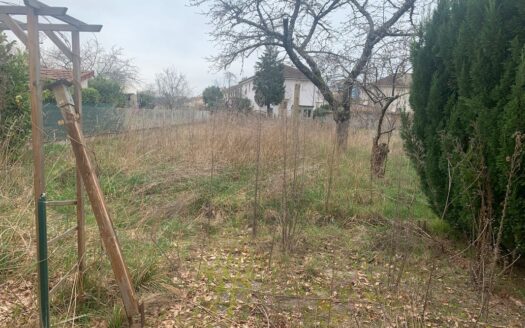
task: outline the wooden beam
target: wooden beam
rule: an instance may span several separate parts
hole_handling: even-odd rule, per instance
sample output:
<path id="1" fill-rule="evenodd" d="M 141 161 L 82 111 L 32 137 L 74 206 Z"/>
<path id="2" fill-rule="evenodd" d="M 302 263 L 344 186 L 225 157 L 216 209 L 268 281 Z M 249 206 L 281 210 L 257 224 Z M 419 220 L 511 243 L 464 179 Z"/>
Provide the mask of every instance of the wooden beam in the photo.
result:
<path id="1" fill-rule="evenodd" d="M 89 157 L 83 134 L 78 121 L 78 116 L 73 105 L 73 100 L 66 86 L 62 83 L 56 83 L 52 89 L 65 122 L 65 126 L 72 146 L 76 161 L 76 165 L 80 170 L 81 175 L 100 233 L 103 244 L 110 261 L 115 278 L 120 290 L 126 313 L 129 319 L 135 317 L 139 314 L 139 307 L 128 271 L 120 247 L 105 201 L 103 193 L 97 175 Z"/>
<path id="2" fill-rule="evenodd" d="M 27 15 L 34 12 L 34 14 L 39 15 L 51 16 L 60 15 L 66 15 L 67 11 L 67 7 L 47 7 L 39 9 L 34 10 L 30 8 L 23 6 L 11 6 L 8 5 L 4 6 L 0 6 L 0 13 L 6 14 L 17 15 Z"/>
<path id="3" fill-rule="evenodd" d="M 44 32 L 53 43 L 63 52 L 70 61 L 73 61 L 73 53 L 67 45 L 52 31 L 44 31 Z"/>
<path id="4" fill-rule="evenodd" d="M 75 26 L 67 24 L 39 24 L 38 27 L 39 31 L 57 31 L 55 32 L 61 31 L 66 32 L 70 31 L 91 32 L 98 32 L 102 29 L 102 25 L 83 24 L 79 26 Z M 0 30 L 10 30 L 11 28 L 6 24 L 0 24 Z M 27 30 L 27 23 L 18 23 L 19 27 L 23 30 Z"/>
<path id="5" fill-rule="evenodd" d="M 87 24 L 71 16 L 67 15 L 64 13 L 62 14 L 50 15 L 64 22 L 80 29 L 81 28 Z M 39 1 L 35 0 L 24 0 L 24 2 L 27 6 L 41 10 L 48 8 L 49 8 L 49 6 Z M 100 29 L 97 31 L 96 32 L 100 31 Z M 102 27 L 101 25 L 100 28 Z"/>
<path id="6" fill-rule="evenodd" d="M 0 21 L 3 21 L 21 42 L 27 47 L 28 47 L 28 39 L 26 34 L 23 29 L 19 26 L 18 22 L 16 21 L 8 15 L 6 14 L 0 14 Z"/>
<path id="7" fill-rule="evenodd" d="M 31 107 L 32 137 L 32 144 L 34 171 L 33 174 L 35 210 L 35 223 L 36 235 L 39 235 L 37 206 L 39 198 L 45 192 L 44 167 L 43 144 L 43 126 L 42 103 L 42 92 L 40 74 L 40 57 L 38 23 L 38 16 L 31 11 L 27 16 L 28 24 L 28 35 L 29 71 L 29 80 Z M 40 326 L 46 324 L 41 312 L 40 314 Z M 38 297 L 39 307 L 41 301 L 40 288 Z M 39 247 L 37 242 L 37 254 L 39 254 Z M 39 282 L 41 281 L 40 270 L 39 271 Z"/>
<path id="8" fill-rule="evenodd" d="M 76 209 L 77 219 L 77 253 L 78 257 L 77 261 L 79 277 L 78 282 L 78 288 L 77 295 L 83 297 L 83 279 L 85 268 L 86 239 L 85 234 L 85 215 L 83 198 L 83 183 L 79 167 L 76 168 L 76 191 L 77 205 Z M 73 76 L 74 96 L 75 110 L 79 117 L 78 121 L 79 127 L 82 132 L 82 93 L 81 76 L 80 33 L 76 31 L 71 33 L 72 43 L 72 52 Z"/>

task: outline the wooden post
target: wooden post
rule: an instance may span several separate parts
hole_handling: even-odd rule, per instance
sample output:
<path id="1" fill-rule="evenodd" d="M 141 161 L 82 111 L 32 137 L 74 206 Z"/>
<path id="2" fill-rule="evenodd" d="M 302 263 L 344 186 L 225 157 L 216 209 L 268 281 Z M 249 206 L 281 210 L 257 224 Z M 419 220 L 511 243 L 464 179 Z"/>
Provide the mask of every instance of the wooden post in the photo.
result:
<path id="1" fill-rule="evenodd" d="M 294 100 L 292 108 L 292 117 L 295 119 L 299 117 L 300 111 L 300 84 L 295 84 L 294 91 Z"/>
<path id="2" fill-rule="evenodd" d="M 34 171 L 33 173 L 34 187 L 35 223 L 36 236 L 39 235 L 37 206 L 39 198 L 45 191 L 44 163 L 43 144 L 43 127 L 41 83 L 40 78 L 40 57 L 39 44 L 38 17 L 33 10 L 29 10 L 27 17 L 27 45 L 29 56 L 29 80 L 31 107 L 32 133 L 32 144 Z M 42 328 L 45 324 L 40 312 L 40 325 Z M 40 288 L 39 287 L 38 299 L 39 305 L 41 301 Z M 37 242 L 37 254 L 39 254 L 40 248 Z M 39 285 L 41 281 L 39 271 Z"/>
<path id="3" fill-rule="evenodd" d="M 76 192 L 77 236 L 77 249 L 78 257 L 77 261 L 78 269 L 78 289 L 77 293 L 81 298 L 83 295 L 83 279 L 85 268 L 86 239 L 85 234 L 85 217 L 83 197 L 83 184 L 79 168 L 77 165 L 76 172 Z M 78 124 L 80 129 L 82 130 L 82 97 L 81 74 L 80 40 L 79 31 L 73 31 L 71 35 L 72 39 L 72 53 L 73 75 L 74 97 L 75 111 L 78 116 Z"/>
<path id="4" fill-rule="evenodd" d="M 65 85 L 59 82 L 54 85 L 52 89 L 64 119 L 66 128 L 75 156 L 77 166 L 79 170 L 98 225 L 102 241 L 107 254 L 108 254 L 114 275 L 120 290 L 126 313 L 130 320 L 139 313 L 139 307 L 128 271 L 123 258 L 118 240 L 107 208 L 105 203 L 104 196 L 93 166 L 88 155 L 78 118 L 73 105 L 73 101 Z"/>

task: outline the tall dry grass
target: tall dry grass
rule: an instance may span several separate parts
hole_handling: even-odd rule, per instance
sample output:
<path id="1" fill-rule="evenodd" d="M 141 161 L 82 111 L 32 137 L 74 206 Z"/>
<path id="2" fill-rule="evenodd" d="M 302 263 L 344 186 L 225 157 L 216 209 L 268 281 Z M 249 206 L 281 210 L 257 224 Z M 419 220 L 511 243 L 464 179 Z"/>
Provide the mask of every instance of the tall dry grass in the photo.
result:
<path id="1" fill-rule="evenodd" d="M 279 212 L 261 208 L 260 218 L 275 216 L 275 220 L 280 225 L 283 248 L 292 248 L 295 243 L 301 242 L 298 235 L 304 220 L 319 217 L 319 213 L 305 213 L 304 192 L 306 188 L 321 189 L 326 205 L 324 216 L 331 218 L 337 214 L 336 207 L 341 213 L 353 203 L 368 205 L 379 187 L 369 181 L 369 156 L 373 131 L 356 129 L 349 134 L 349 152 L 343 156 L 334 152 L 334 124 L 303 118 L 294 122 L 228 112 L 213 113 L 207 121 L 174 125 L 164 124 L 155 128 L 131 130 L 120 134 L 88 138 L 87 147 L 101 177 L 119 234 L 124 240 L 135 239 L 150 245 L 152 238 L 145 233 L 144 225 L 148 225 L 159 218 L 166 202 L 173 202 L 169 187 L 184 181 L 206 177 L 218 177 L 226 170 L 235 171 L 248 167 L 255 170 L 256 163 L 260 162 L 259 198 L 267 203 L 272 199 L 282 199 L 284 205 Z M 5 158 L 1 159 L 2 177 L 0 184 L 0 281 L 25 282 L 35 283 L 34 219 L 33 215 L 31 157 L 29 152 L 17 161 L 8 163 Z M 51 249 L 52 285 L 67 275 L 67 283 L 55 298 L 55 315 L 67 320 L 75 316 L 72 290 L 76 278 L 70 270 L 75 258 L 74 240 L 71 238 Z M 112 306 L 109 302 L 118 298 L 101 249 L 96 225 L 92 221 L 88 227 L 87 275 L 93 277 L 91 293 L 99 293 L 97 309 Z M 52 196 L 56 198 L 72 197 L 57 186 L 74 186 L 74 160 L 69 144 L 63 143 L 46 144 L 46 179 Z M 74 224 L 73 212 L 50 209 L 49 214 L 49 235 L 55 235 Z M 134 276 L 139 284 L 152 278 L 161 265 L 155 262 L 144 262 L 142 258 L 126 258 L 132 262 L 138 261 Z M 122 176 L 143 177 L 144 181 L 128 190 L 121 180 Z M 392 138 L 391 157 L 401 157 L 402 147 L 399 138 Z M 23 306 L 23 313 L 34 319 L 34 297 Z M 154 199 L 149 195 L 159 186 L 165 188 L 158 197 L 167 199 Z M 249 184 L 241 188 L 240 194 L 251 194 L 256 186 Z M 136 211 L 140 212 L 138 222 L 132 224 L 126 221 L 135 216 Z M 311 212 L 323 209 L 307 209 Z"/>

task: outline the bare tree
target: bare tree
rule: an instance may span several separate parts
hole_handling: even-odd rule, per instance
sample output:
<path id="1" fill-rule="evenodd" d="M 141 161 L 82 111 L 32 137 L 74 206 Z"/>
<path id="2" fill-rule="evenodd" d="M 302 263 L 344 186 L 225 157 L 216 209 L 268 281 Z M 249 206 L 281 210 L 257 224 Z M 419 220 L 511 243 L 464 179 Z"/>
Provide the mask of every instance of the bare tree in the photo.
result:
<path id="1" fill-rule="evenodd" d="M 96 75 L 116 81 L 122 87 L 133 85 L 139 82 L 138 75 L 138 69 L 133 60 L 125 55 L 123 48 L 114 45 L 110 49 L 106 49 L 99 43 L 97 39 L 90 39 L 81 45 L 82 71 L 94 71 Z M 62 51 L 55 47 L 51 47 L 42 51 L 43 62 L 45 66 L 50 67 L 68 70 L 72 70 L 72 63 Z M 67 45 L 71 42 L 64 36 L 63 40 Z"/>
<path id="2" fill-rule="evenodd" d="M 379 118 L 377 122 L 376 131 L 372 141 L 372 148 L 370 164 L 371 172 L 371 176 L 380 178 L 384 177 L 389 150 L 390 139 L 396 125 L 396 115 L 391 118 L 386 113 L 394 111 L 398 112 L 404 109 L 399 107 L 399 100 L 408 95 L 408 89 L 407 84 L 410 83 L 409 73 L 410 67 L 409 62 L 408 39 L 407 42 L 386 47 L 382 51 L 382 55 L 376 57 L 378 58 L 369 64 L 360 87 L 364 92 L 366 96 L 372 103 L 373 108 L 377 110 Z M 382 142 L 382 138 L 386 136 L 386 140 Z M 397 108 L 392 108 L 395 104 Z"/>
<path id="3" fill-rule="evenodd" d="M 374 55 L 375 49 L 386 43 L 410 34 L 416 17 L 415 6 L 416 2 L 429 0 L 248 0 L 190 0 L 191 5 L 205 7 L 205 13 L 215 28 L 211 34 L 221 50 L 219 54 L 212 58 L 219 68 L 227 67 L 238 58 L 247 58 L 261 47 L 274 46 L 285 52 L 294 65 L 314 83 L 334 112 L 337 129 L 337 143 L 341 149 L 346 149 L 352 101 L 352 91 Z"/>
<path id="4" fill-rule="evenodd" d="M 157 91 L 161 102 L 167 109 L 173 109 L 183 104 L 187 99 L 190 94 L 186 76 L 175 69 L 176 68 L 171 67 L 165 69 L 160 73 L 156 75 L 156 79 Z"/>

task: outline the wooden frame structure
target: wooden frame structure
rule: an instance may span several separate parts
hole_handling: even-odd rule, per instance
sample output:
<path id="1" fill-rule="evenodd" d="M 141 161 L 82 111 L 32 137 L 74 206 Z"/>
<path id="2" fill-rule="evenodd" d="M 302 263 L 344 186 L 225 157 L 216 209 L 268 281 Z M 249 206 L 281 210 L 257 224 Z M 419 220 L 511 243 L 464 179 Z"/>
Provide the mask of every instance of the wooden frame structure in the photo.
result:
<path id="1" fill-rule="evenodd" d="M 0 30 L 10 30 L 26 46 L 29 56 L 29 78 L 31 103 L 32 145 L 34 168 L 34 191 L 36 227 L 37 236 L 39 236 L 39 217 L 37 207 L 39 200 L 45 193 L 43 138 L 42 89 L 40 59 L 40 32 L 44 33 L 67 57 L 73 64 L 72 84 L 74 89 L 73 100 L 63 84 L 55 84 L 54 90 L 62 113 L 66 122 L 69 138 L 74 151 L 77 166 L 76 175 L 76 201 L 54 201 L 55 205 L 76 205 L 77 223 L 77 247 L 78 253 L 77 266 L 79 277 L 78 296 L 82 296 L 86 248 L 84 206 L 83 199 L 84 183 L 99 227 L 101 237 L 110 260 L 115 278 L 119 286 L 126 313 L 131 325 L 142 309 L 139 305 L 118 242 L 111 220 L 107 211 L 103 195 L 84 146 L 81 123 L 82 111 L 81 65 L 80 48 L 80 32 L 99 32 L 103 26 L 87 24 L 68 15 L 66 7 L 51 7 L 37 0 L 24 0 L 25 6 L 0 6 Z M 58 36 L 56 32 L 71 32 L 71 48 Z M 39 23 L 39 16 L 49 16 L 62 23 Z M 40 327 L 49 327 L 49 320 L 40 312 Z M 11 16 L 26 16 L 26 22 L 19 21 Z M 42 305 L 42 291 L 39 291 L 39 304 Z M 37 255 L 42 246 L 37 242 Z M 39 283 L 43 279 L 39 270 Z M 46 242 L 45 246 L 47 249 L 47 237 L 43 237 Z M 140 320 L 143 325 L 143 312 Z"/>

